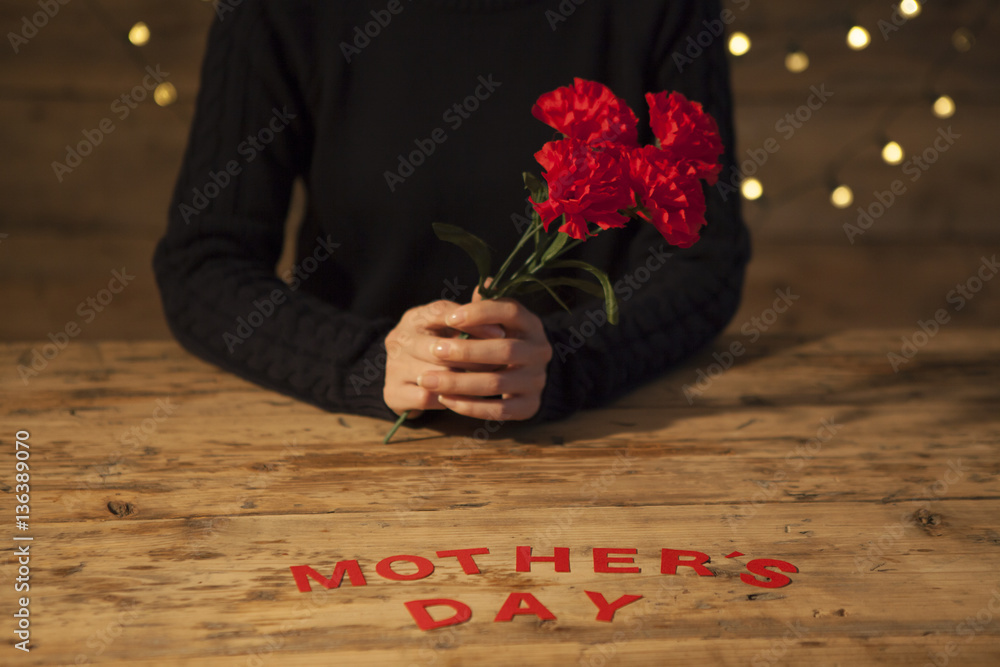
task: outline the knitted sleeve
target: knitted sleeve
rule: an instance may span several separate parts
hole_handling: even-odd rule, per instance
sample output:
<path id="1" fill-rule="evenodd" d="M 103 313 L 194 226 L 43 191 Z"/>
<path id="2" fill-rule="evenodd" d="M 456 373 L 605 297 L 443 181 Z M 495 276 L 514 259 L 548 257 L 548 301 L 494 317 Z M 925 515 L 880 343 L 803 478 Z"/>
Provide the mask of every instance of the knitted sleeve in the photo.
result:
<path id="1" fill-rule="evenodd" d="M 343 311 L 280 280 L 275 274 L 294 179 L 308 171 L 315 122 L 311 115 L 313 47 L 307 3 L 247 1 L 220 14 L 212 27 L 203 66 L 201 86 L 186 154 L 169 211 L 167 232 L 156 248 L 153 264 L 168 324 L 178 341 L 193 354 L 255 383 L 333 411 L 350 412 L 389 419 L 395 417 L 382 398 L 382 375 L 375 370 L 384 366 L 384 337 L 393 324 L 389 320 L 371 321 Z M 336 243 L 317 250 L 324 261 L 338 261 Z M 272 20 L 271 12 L 281 12 L 280 20 Z"/>

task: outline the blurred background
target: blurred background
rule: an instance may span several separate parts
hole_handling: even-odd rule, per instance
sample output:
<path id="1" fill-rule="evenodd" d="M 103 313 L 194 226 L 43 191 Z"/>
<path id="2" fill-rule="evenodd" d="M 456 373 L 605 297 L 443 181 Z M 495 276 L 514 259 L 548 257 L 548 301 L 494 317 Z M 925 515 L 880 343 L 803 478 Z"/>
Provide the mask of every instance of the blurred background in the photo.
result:
<path id="1" fill-rule="evenodd" d="M 986 0 L 883 1 L 834 3 L 811 0 L 725 0 L 726 41 L 731 51 L 742 184 L 731 173 L 723 176 L 741 189 L 755 250 L 742 307 L 729 329 L 735 332 L 774 302 L 776 289 L 790 289 L 800 300 L 769 326 L 773 332 L 816 333 L 851 328 L 896 327 L 911 330 L 945 306 L 948 292 L 969 280 L 1000 247 L 1000 227 L 994 198 L 998 184 L 997 150 L 1000 122 L 1000 1 Z M 76 320 L 82 339 L 168 339 L 150 263 L 154 246 L 165 227 L 166 211 L 192 117 L 204 42 L 216 9 L 203 0 L 0 0 L 0 24 L 7 42 L 0 47 L 0 137 L 5 159 L 0 162 L 0 286 L 4 299 L 0 340 L 43 340 Z M 1000 325 L 1000 280 L 989 282 L 953 318 L 961 326 Z M 77 307 L 101 291 L 122 268 L 135 279 L 111 303 L 82 318 Z M 299 195 L 289 216 L 295 221 L 302 202 Z M 557 11 L 560 0 L 540 4 Z"/>

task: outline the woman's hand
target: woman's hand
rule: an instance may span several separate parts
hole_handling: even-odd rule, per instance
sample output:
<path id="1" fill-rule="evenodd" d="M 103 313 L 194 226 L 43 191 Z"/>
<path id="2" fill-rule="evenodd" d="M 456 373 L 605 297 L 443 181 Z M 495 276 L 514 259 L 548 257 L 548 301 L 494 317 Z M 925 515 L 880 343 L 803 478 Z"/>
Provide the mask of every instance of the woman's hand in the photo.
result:
<path id="1" fill-rule="evenodd" d="M 450 326 L 462 329 L 500 326 L 506 337 L 487 340 L 451 340 L 443 342 L 434 349 L 435 355 L 445 363 L 472 363 L 493 367 L 486 370 L 465 373 L 430 371 L 423 373 L 418 380 L 420 386 L 437 392 L 439 402 L 456 413 L 479 419 L 500 421 L 529 419 L 538 412 L 547 377 L 546 370 L 553 353 L 540 319 L 516 300 L 506 298 L 493 300 L 482 299 L 476 292 L 472 303 L 463 306 L 450 313 L 446 321 Z"/>
<path id="2" fill-rule="evenodd" d="M 398 414 L 410 410 L 412 419 L 425 409 L 448 409 L 469 417 L 502 421 L 529 419 L 537 413 L 546 380 L 546 370 L 552 351 L 540 319 L 514 299 L 484 300 L 476 292 L 472 303 L 464 305 L 441 301 L 410 309 L 386 338 L 387 359 L 384 401 Z M 473 337 L 466 340 L 457 338 L 461 331 Z"/>
<path id="3" fill-rule="evenodd" d="M 434 349 L 445 341 L 455 338 L 463 332 L 482 338 L 504 338 L 504 330 L 498 326 L 453 328 L 445 320 L 459 308 L 460 304 L 447 301 L 437 301 L 407 310 L 398 324 L 386 336 L 385 344 L 387 353 L 386 372 L 383 396 L 387 405 L 398 414 L 410 411 L 409 418 L 415 418 L 425 409 L 448 409 L 438 401 L 438 395 L 418 385 L 418 380 L 422 374 L 431 371 L 456 372 L 460 370 L 488 370 L 492 368 L 478 365 L 457 363 L 446 365 L 434 353 Z"/>

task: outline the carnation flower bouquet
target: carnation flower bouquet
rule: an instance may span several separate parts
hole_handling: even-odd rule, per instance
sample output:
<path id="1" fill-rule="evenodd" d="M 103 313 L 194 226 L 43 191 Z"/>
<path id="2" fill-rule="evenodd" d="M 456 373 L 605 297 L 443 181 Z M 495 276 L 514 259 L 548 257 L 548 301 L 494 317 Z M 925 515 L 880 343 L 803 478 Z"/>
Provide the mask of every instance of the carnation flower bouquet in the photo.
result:
<path id="1" fill-rule="evenodd" d="M 434 222 L 433 230 L 440 239 L 457 245 L 469 254 L 479 270 L 478 292 L 483 299 L 495 299 L 544 290 L 563 308 L 570 310 L 556 292 L 555 287 L 577 288 L 603 299 L 609 323 L 617 324 L 618 308 L 612 284 L 604 271 L 583 261 L 562 258 L 570 249 L 605 230 L 621 228 L 633 220 L 652 224 L 668 243 L 686 249 L 698 240 L 706 209 L 701 180 L 714 185 L 722 168 L 718 160 L 723 150 L 715 120 L 696 103 L 675 92 L 646 93 L 655 145 L 638 145 L 638 119 L 627 103 L 602 84 L 577 78 L 571 86 L 558 88 L 541 96 L 531 110 L 535 117 L 561 133 L 562 137 L 546 143 L 534 156 L 543 169 L 543 181 L 529 173 L 522 174 L 534 211 L 533 221 L 496 273 L 491 273 L 491 256 L 486 242 L 459 227 Z M 383 442 L 387 443 L 410 413 L 404 411 Z M 576 277 L 580 270 L 591 274 L 596 283 Z"/>

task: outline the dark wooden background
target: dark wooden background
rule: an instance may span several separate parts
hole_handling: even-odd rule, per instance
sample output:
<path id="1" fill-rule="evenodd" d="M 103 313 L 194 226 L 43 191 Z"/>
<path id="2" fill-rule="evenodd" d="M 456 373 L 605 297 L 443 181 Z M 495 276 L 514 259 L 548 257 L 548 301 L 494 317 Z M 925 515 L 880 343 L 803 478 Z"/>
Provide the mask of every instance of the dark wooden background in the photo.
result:
<path id="1" fill-rule="evenodd" d="M 983 255 L 992 256 L 1000 244 L 996 205 L 998 112 L 1000 108 L 1000 10 L 995 0 L 928 1 L 922 14 L 883 38 L 877 21 L 890 19 L 892 5 L 882 1 L 848 3 L 859 21 L 872 31 L 873 46 L 860 53 L 846 49 L 847 5 L 813 0 L 726 1 L 737 17 L 731 27 L 751 34 L 753 49 L 733 64 L 740 152 L 760 147 L 768 137 L 778 136 L 781 148 L 760 170 L 766 199 L 744 204 L 756 246 L 743 308 L 730 327 L 734 331 L 769 305 L 775 288 L 791 288 L 802 299 L 772 327 L 776 331 L 809 332 L 855 327 L 914 327 L 944 305 L 947 292 L 974 274 Z M 124 267 L 137 276 L 133 284 L 81 331 L 85 339 L 168 338 L 149 262 L 154 245 L 164 228 L 167 206 L 191 120 L 205 35 L 214 14 L 212 4 L 195 0 L 72 0 L 15 54 L 7 36 L 0 46 L 0 175 L 0 286 L 4 299 L 0 340 L 38 340 L 78 319 L 77 304 L 106 285 L 113 269 Z M 885 129 L 911 153 L 930 147 L 940 128 L 952 127 L 961 137 L 866 234 L 850 245 L 841 226 L 856 219 L 856 209 L 901 176 L 900 167 L 889 167 L 878 159 L 879 119 L 889 111 L 895 118 Z M 144 64 L 159 64 L 180 93 L 177 104 L 162 109 L 148 99 L 125 119 L 80 166 L 58 183 L 51 165 L 105 117 L 112 117 L 110 103 L 142 81 Z M 788 141 L 775 132 L 775 123 L 806 100 L 811 86 L 824 84 L 835 96 Z M 844 212 L 828 204 L 827 171 L 847 146 L 862 147 L 840 170 L 840 177 L 855 189 L 856 205 Z M 964 325 L 1000 325 L 996 280 L 954 317 Z M 21 31 L 23 17 L 40 11 L 36 1 L 1 0 L 0 25 L 4 34 Z M 929 81 L 956 99 L 958 114 L 944 122 L 930 114 Z M 784 53 L 796 41 L 810 54 L 812 67 L 799 75 L 783 68 Z M 124 39 L 130 25 L 142 19 L 151 27 L 152 40 L 138 52 Z M 951 49 L 952 33 L 962 26 L 976 31 L 977 42 L 966 54 Z"/>

